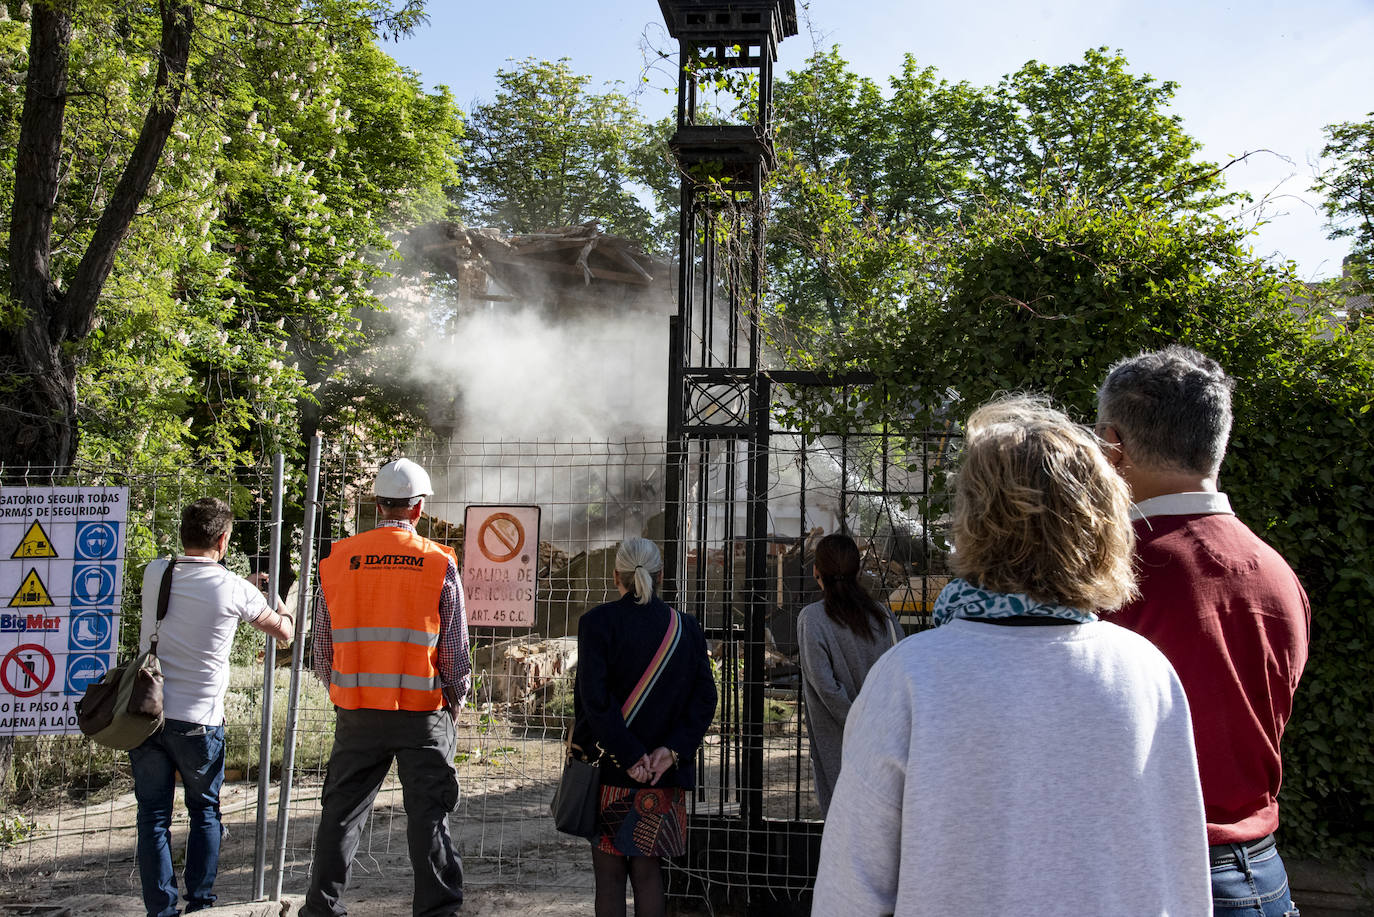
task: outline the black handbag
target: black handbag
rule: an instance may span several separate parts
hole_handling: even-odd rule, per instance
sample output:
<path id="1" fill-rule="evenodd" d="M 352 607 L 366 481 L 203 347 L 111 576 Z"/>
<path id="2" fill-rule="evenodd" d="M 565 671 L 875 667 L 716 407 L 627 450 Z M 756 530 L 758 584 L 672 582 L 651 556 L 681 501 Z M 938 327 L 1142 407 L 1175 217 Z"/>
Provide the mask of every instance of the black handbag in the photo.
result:
<path id="1" fill-rule="evenodd" d="M 599 761 L 585 761 L 571 753 L 571 732 L 569 738 L 569 748 L 561 778 L 550 805 L 550 809 L 557 831 L 577 837 L 590 838 L 595 835 L 599 803 L 600 787 Z"/>
<path id="2" fill-rule="evenodd" d="M 176 559 L 170 558 L 160 583 L 156 625 L 147 651 L 138 655 L 123 667 L 111 668 L 100 681 L 89 684 L 75 706 L 78 726 L 81 732 L 99 744 L 125 752 L 139 746 L 163 726 L 163 677 L 157 655 L 158 629 L 167 612 L 172 572 Z"/>

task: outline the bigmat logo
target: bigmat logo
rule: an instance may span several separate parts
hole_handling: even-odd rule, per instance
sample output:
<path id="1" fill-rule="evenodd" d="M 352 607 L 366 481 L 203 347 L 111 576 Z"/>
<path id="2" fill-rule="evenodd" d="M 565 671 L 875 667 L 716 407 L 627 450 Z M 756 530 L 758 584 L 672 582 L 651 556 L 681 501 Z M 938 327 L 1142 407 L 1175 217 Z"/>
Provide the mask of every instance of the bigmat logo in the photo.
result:
<path id="1" fill-rule="evenodd" d="M 61 618 L 40 613 L 0 613 L 0 632 L 15 633 L 35 632 L 42 631 L 53 632 L 60 629 Z"/>

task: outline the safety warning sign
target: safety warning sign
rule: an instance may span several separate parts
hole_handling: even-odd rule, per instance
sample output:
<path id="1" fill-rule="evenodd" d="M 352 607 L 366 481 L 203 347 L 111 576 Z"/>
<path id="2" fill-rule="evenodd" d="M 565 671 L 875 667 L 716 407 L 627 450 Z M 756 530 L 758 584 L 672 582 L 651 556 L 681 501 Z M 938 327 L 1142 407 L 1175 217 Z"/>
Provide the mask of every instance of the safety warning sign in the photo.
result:
<path id="1" fill-rule="evenodd" d="M 466 509 L 464 552 L 462 576 L 469 626 L 518 627 L 533 627 L 535 619 L 540 512 L 539 506 L 471 506 Z"/>
<path id="2" fill-rule="evenodd" d="M 9 651 L 0 662 L 0 683 L 7 692 L 19 698 L 31 697 L 42 692 L 51 682 L 55 667 L 53 656 L 45 647 L 37 644 L 22 644 Z"/>
<path id="3" fill-rule="evenodd" d="M 122 602 L 125 531 L 128 519 L 128 488 L 110 487 L 0 487 L 0 736 L 77 733 L 74 705 L 88 683 L 101 677 L 115 662 Z"/>
<path id="4" fill-rule="evenodd" d="M 29 528 L 11 556 L 13 558 L 26 558 L 53 557 L 57 556 L 47 535 L 40 522 L 35 520 Z"/>
<path id="5" fill-rule="evenodd" d="M 31 569 L 20 585 L 18 589 L 8 603 L 10 607 L 23 607 L 50 606 L 54 604 L 36 569 Z"/>

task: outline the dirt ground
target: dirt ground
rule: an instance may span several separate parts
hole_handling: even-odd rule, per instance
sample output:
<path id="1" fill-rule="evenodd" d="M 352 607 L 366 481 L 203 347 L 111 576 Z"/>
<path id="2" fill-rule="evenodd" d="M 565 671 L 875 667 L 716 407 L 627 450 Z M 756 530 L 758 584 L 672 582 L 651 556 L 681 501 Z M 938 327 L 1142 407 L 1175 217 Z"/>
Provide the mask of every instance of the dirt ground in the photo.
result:
<path id="1" fill-rule="evenodd" d="M 463 915 L 593 915 L 590 858 L 585 841 L 561 836 L 550 829 L 524 833 L 506 824 L 510 838 L 491 838 L 492 825 L 458 814 L 451 821 L 453 835 L 464 857 L 466 895 Z M 131 831 L 116 830 L 101 840 L 109 839 L 110 869 L 100 876 L 92 863 L 82 864 L 79 850 L 66 859 L 54 858 L 34 869 L 7 869 L 0 884 L 0 917 L 22 913 L 18 905 L 55 905 L 67 908 L 72 917 L 142 917 Z M 405 851 L 403 814 L 393 812 L 384 792 L 345 900 L 352 917 L 391 917 L 409 912 L 413 881 Z M 308 858 L 287 864 L 282 907 L 251 903 L 252 832 L 231 829 L 222 851 L 223 868 L 217 886 L 221 905 L 205 913 L 210 917 L 260 917 L 297 912 L 308 876 Z M 225 806 L 241 805 L 254 788 L 247 784 L 227 787 Z M 309 842 L 315 823 L 302 821 L 291 831 Z M 494 841 L 500 842 L 501 857 L 473 854 L 477 851 L 490 851 Z M 680 906 L 676 912 L 684 917 L 707 912 Z M 183 836 L 174 824 L 174 842 Z M 69 833 L 68 847 L 79 843 Z M 268 890 L 274 885 L 269 868 Z M 386 836 L 377 837 L 385 824 Z"/>
<path id="2" fill-rule="evenodd" d="M 534 891 L 503 887 L 471 888 L 462 910 L 463 917 L 490 917 L 516 914 L 531 917 L 554 917 L 561 914 L 570 917 L 592 917 L 593 911 L 590 893 L 582 894 L 566 891 Z M 67 909 L 61 917 L 143 917 L 144 912 L 140 902 L 130 898 L 99 894 L 82 894 L 44 903 Z M 279 904 L 267 903 L 229 905 L 199 912 L 207 917 L 270 917 L 298 914 L 301 896 L 285 896 Z M 348 902 L 349 914 L 355 917 L 390 917 L 410 912 L 407 898 L 374 898 Z M 9 910 L 0 905 L 0 915 L 21 914 L 23 910 Z"/>
<path id="3" fill-rule="evenodd" d="M 555 832 L 547 811 L 565 754 L 559 729 L 540 724 L 518 724 L 470 709 L 459 721 L 457 764 L 462 798 L 449 826 L 463 860 L 467 895 L 463 914 L 593 914 L 590 856 L 586 842 Z M 135 802 L 126 768 L 101 800 L 80 803 L 64 798 L 24 815 L 34 826 L 29 836 L 0 851 L 0 917 L 10 917 L 20 905 L 63 905 L 73 914 L 118 917 L 142 914 L 135 854 Z M 354 917 L 408 914 L 412 888 L 400 787 L 393 773 L 378 796 L 362 841 L 345 903 Z M 236 917 L 266 917 L 261 905 L 250 906 L 259 791 L 256 783 L 233 774 L 220 793 L 225 830 L 216 889 L 223 911 Z M 795 719 L 768 728 L 765 809 L 779 819 L 817 817 L 800 726 Z M 324 770 L 323 758 L 298 757 L 289 801 L 282 887 L 283 901 L 299 900 L 306 890 Z M 737 749 L 714 734 L 707 737 L 700 783 L 708 788 L 705 805 L 729 806 L 741 764 Z M 274 781 L 268 791 L 265 849 L 274 851 L 280 784 Z M 186 814 L 178 792 L 172 830 L 176 858 L 184 847 Z M 682 916 L 708 913 L 696 903 L 678 901 L 674 906 Z M 266 889 L 275 889 L 274 859 L 268 854 Z"/>
<path id="4" fill-rule="evenodd" d="M 587 842 L 557 834 L 547 816 L 547 806 L 561 762 L 561 746 L 556 738 L 475 727 L 460 748 L 459 775 L 464 797 L 450 823 L 453 836 L 464 861 L 466 898 L 463 915 L 593 916 L 591 872 Z M 0 851 L 0 917 L 67 914 L 73 917 L 141 917 L 142 911 L 134 852 L 134 798 L 126 784 L 118 794 L 89 805 L 64 804 L 25 814 L 37 827 L 29 837 Z M 225 783 L 221 802 L 227 829 L 216 888 L 221 906 L 206 912 L 206 917 L 273 917 L 296 912 L 305 890 L 319 805 L 319 771 L 309 771 L 293 784 L 281 904 L 250 903 L 257 800 L 257 784 L 244 781 Z M 412 889 L 399 787 L 392 779 L 380 793 L 360 849 L 346 903 L 352 917 L 391 917 L 408 914 Z M 788 724 L 767 737 L 766 806 L 776 818 L 815 817 L 808 769 L 795 724 Z M 1310 917 L 1369 914 L 1369 899 L 1338 871 L 1315 864 L 1289 862 L 1296 898 Z M 674 901 L 669 911 L 681 917 L 703 917 L 710 912 L 701 901 Z M 709 786 L 721 786 L 720 773 L 737 767 L 708 746 L 707 759 L 721 762 L 708 769 Z M 173 827 L 174 845 L 185 842 L 185 813 L 179 802 Z M 278 784 L 271 785 L 268 831 L 274 831 Z M 1374 887 L 1373 867 L 1364 876 L 1365 887 Z M 267 889 L 276 887 L 269 863 Z M 733 912 L 718 905 L 716 915 Z"/>
<path id="5" fill-rule="evenodd" d="M 560 835 L 553 828 L 546 809 L 561 767 L 562 745 L 556 737 L 504 729 L 475 728 L 459 743 L 460 806 L 450 820 L 452 836 L 463 858 L 467 896 L 463 914 L 592 915 L 591 858 L 585 841 Z M 142 915 L 135 855 L 135 800 L 126 779 L 117 795 L 86 806 L 65 802 L 27 815 L 37 827 L 28 838 L 0 852 L 0 917 L 23 913 L 22 905 L 60 905 L 75 915 L 118 917 Z M 364 835 L 345 902 L 354 917 L 408 914 L 412 888 L 400 787 L 393 774 L 380 792 Z M 220 797 L 226 830 L 216 887 L 221 906 L 212 910 L 239 917 L 265 917 L 282 911 L 245 903 L 251 901 L 258 787 L 254 781 L 226 781 Z M 292 783 L 282 885 L 283 901 L 297 903 L 305 892 L 319 807 L 320 772 L 308 771 Z M 178 794 L 173 823 L 173 846 L 178 862 L 184 845 L 186 814 Z M 274 848 L 279 784 L 269 787 L 268 850 Z M 269 853 L 266 889 L 275 888 L 274 866 Z M 706 912 L 679 906 L 677 912 L 684 915 Z"/>

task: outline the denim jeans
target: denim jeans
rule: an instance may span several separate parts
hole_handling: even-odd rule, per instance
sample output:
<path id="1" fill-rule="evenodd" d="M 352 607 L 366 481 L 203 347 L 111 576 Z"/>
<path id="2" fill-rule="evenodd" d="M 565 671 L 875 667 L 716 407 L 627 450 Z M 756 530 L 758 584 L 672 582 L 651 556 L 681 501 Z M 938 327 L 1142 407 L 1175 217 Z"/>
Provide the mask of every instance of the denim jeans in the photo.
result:
<path id="1" fill-rule="evenodd" d="M 189 823 L 183 880 L 188 913 L 212 906 L 216 898 L 213 892 L 222 835 L 219 794 L 224 777 L 224 726 L 207 726 L 168 718 L 163 728 L 130 753 L 137 807 L 137 857 L 145 908 L 149 917 L 168 917 L 179 914 L 177 881 L 173 871 L 170 830 L 174 795 L 174 773 L 181 774 Z"/>
<path id="2" fill-rule="evenodd" d="M 1292 901 L 1285 867 L 1276 846 L 1251 856 L 1245 852 L 1244 845 L 1229 845 L 1236 858 L 1234 863 L 1211 866 L 1211 877 L 1214 917 L 1298 917 L 1299 911 Z"/>

